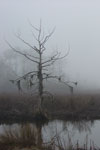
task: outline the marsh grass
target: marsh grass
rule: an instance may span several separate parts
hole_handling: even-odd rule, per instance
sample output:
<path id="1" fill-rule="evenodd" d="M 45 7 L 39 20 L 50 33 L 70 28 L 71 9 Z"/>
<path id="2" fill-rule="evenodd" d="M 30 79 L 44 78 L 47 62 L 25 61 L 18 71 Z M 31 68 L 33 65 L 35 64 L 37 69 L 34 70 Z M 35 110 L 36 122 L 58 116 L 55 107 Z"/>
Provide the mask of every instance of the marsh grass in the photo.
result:
<path id="1" fill-rule="evenodd" d="M 73 144 L 72 142 L 72 138 L 68 132 L 68 137 L 67 141 L 66 141 L 59 136 L 59 133 L 56 133 L 56 137 L 55 135 L 51 140 L 46 143 L 45 144 L 42 140 L 42 146 L 40 143 L 40 146 L 38 141 L 37 134 L 39 133 L 36 133 L 34 126 L 30 125 L 32 124 L 27 124 L 23 126 L 21 126 L 17 129 L 5 129 L 5 132 L 1 135 L 0 136 L 0 150 L 100 150 L 100 148 L 95 145 L 94 142 L 95 141 L 90 141 L 90 143 L 89 144 L 88 136 L 86 136 L 85 143 L 82 144 L 84 145 L 80 145 L 79 141 L 75 141 L 77 142 Z"/>
<path id="2" fill-rule="evenodd" d="M 88 116 L 88 112 L 90 111 L 90 113 L 89 115 L 93 116 L 93 115 L 97 116 L 96 115 L 100 114 L 100 95 L 56 95 L 53 100 L 53 101 L 48 98 L 49 97 L 44 98 L 43 105 L 43 109 L 46 114 L 47 114 L 48 118 L 55 119 L 66 119 L 66 116 L 72 117 L 70 116 L 73 115 L 77 117 L 77 115 L 84 115 L 85 117 Z M 27 94 L 1 94 L 0 97 L 0 119 L 1 121 L 5 119 L 5 120 L 16 121 L 16 120 L 19 121 L 26 120 L 26 121 L 34 119 L 34 117 L 38 109 L 38 97 L 36 96 L 31 96 Z M 96 111 L 96 114 L 95 113 Z"/>
<path id="3" fill-rule="evenodd" d="M 42 137 L 38 137 L 42 134 L 37 132 L 35 127 L 31 124 L 27 123 L 26 125 L 23 125 L 18 128 L 12 129 L 4 129 L 4 133 L 0 135 L 0 150 L 21 150 L 19 149 L 23 150 L 21 149 L 26 150 L 53 150 L 51 144 L 44 144 L 39 143 L 39 139 Z"/>
<path id="4" fill-rule="evenodd" d="M 70 110 L 75 110 L 73 109 L 77 110 L 82 108 L 86 108 L 90 105 L 94 105 L 95 103 L 96 102 L 94 101 L 99 102 L 100 105 L 100 102 L 98 101 L 96 100 L 96 96 L 86 95 L 56 95 L 53 100 L 50 100 L 48 97 L 44 98 L 43 107 L 46 108 L 46 107 L 50 109 L 48 110 L 55 109 L 56 107 L 57 111 L 59 108 L 60 110 L 68 108 L 66 109 Z M 1 110 L 5 109 L 9 110 L 14 109 L 14 108 L 19 110 L 22 111 L 22 110 L 25 111 L 25 108 L 27 112 L 28 110 L 27 106 L 30 106 L 29 109 L 32 110 L 36 109 L 38 101 L 38 97 L 36 96 L 31 96 L 27 94 L 7 94 L 3 93 L 5 94 L 0 94 L 0 108 Z M 98 99 L 99 100 L 100 96 L 99 95 Z"/>
<path id="5" fill-rule="evenodd" d="M 20 128 L 18 129 L 5 129 L 3 134 L 0 135 L 0 145 L 5 145 L 5 144 L 12 147 L 16 146 L 17 148 L 17 146 L 20 147 L 27 147 L 36 146 L 36 134 L 33 127 L 29 124 L 27 124 L 23 126 L 18 127 Z"/>

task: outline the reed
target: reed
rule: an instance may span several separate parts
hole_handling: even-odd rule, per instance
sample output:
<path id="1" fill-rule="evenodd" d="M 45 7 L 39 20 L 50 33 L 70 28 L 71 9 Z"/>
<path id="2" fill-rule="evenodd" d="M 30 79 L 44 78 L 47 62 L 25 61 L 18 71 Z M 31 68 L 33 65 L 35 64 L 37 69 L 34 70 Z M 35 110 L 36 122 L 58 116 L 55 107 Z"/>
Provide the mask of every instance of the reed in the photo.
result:
<path id="1" fill-rule="evenodd" d="M 27 147 L 36 146 L 36 134 L 33 127 L 29 124 L 27 124 L 23 126 L 18 127 L 20 128 L 18 129 L 13 129 L 15 130 L 9 129 L 7 130 L 5 129 L 3 134 L 0 135 L 0 145 L 7 145 L 13 147 L 17 146 L 20 147 Z"/>
<path id="2" fill-rule="evenodd" d="M 71 136 L 68 133 L 68 140 L 66 141 L 60 138 L 59 133 L 56 133 L 56 134 L 49 142 L 45 143 L 42 140 L 42 144 L 39 145 L 39 141 L 36 140 L 38 140 L 37 135 L 38 133 L 35 131 L 34 126 L 30 125 L 32 124 L 27 124 L 23 126 L 21 126 L 17 129 L 11 129 L 5 130 L 5 132 L 1 135 L 0 136 L 0 150 L 100 150 L 100 148 L 96 146 L 96 145 L 93 140 L 89 142 L 88 137 L 89 136 L 86 136 L 85 143 L 82 144 L 84 145 L 80 145 L 79 141 L 76 141 L 76 143 L 73 143 L 72 140 Z"/>

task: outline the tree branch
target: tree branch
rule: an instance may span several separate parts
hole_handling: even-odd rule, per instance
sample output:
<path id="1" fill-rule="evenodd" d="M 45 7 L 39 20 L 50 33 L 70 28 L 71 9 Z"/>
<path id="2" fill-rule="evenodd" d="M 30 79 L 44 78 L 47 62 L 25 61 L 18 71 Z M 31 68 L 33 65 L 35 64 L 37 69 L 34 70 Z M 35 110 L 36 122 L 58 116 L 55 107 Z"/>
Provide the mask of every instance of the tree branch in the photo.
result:
<path id="1" fill-rule="evenodd" d="M 35 76 L 34 75 L 36 76 L 37 74 L 36 73 L 33 72 L 38 72 L 36 71 L 32 71 L 30 72 L 29 72 L 20 77 L 15 80 L 10 80 L 11 82 L 15 82 L 19 80 L 25 79 L 26 77 L 32 73 L 33 73 L 34 73 L 34 74 L 31 75 Z"/>
<path id="2" fill-rule="evenodd" d="M 38 36 L 38 40 L 40 44 L 41 39 L 40 41 L 41 33 L 41 19 L 40 21 L 40 25 L 39 29 L 38 33 L 39 31 Z"/>
<path id="3" fill-rule="evenodd" d="M 42 64 L 48 63 L 54 60 L 55 56 L 56 58 L 59 53 L 57 52 L 56 54 L 52 56 L 46 61 L 42 62 Z"/>
<path id="4" fill-rule="evenodd" d="M 56 60 L 52 61 L 51 62 L 51 63 L 44 65 L 41 67 L 43 68 L 53 65 L 56 61 Z"/>
<path id="5" fill-rule="evenodd" d="M 34 47 L 31 45 L 26 41 L 19 36 L 17 35 L 15 35 L 18 39 L 31 48 L 35 51 L 39 53 L 39 51 L 34 45 Z"/>
<path id="6" fill-rule="evenodd" d="M 71 93 L 73 93 L 73 87 L 68 84 L 70 82 L 66 82 L 62 81 L 61 76 L 48 76 L 42 79 L 48 79 L 52 78 L 56 79 L 60 82 L 66 85 L 70 88 Z M 71 82 L 74 83 L 76 86 L 77 84 L 77 82 Z"/>
<path id="7" fill-rule="evenodd" d="M 46 36 L 45 37 L 43 40 L 44 41 L 41 41 L 42 46 L 43 45 L 47 42 L 54 32 L 55 30 L 55 28 Z"/>
<path id="8" fill-rule="evenodd" d="M 35 30 L 39 32 L 39 29 L 32 24 L 28 18 L 28 21 L 31 27 Z"/>
<path id="9" fill-rule="evenodd" d="M 12 50 L 20 54 L 20 55 L 24 55 L 23 56 L 31 61 L 36 63 L 39 64 L 39 62 L 30 58 L 29 55 L 30 54 L 26 54 L 17 50 L 16 51 L 16 47 L 15 49 L 7 40 L 6 42 Z"/>
<path id="10" fill-rule="evenodd" d="M 58 60 L 62 59 L 68 56 L 69 52 L 69 50 L 65 55 L 60 57 L 60 53 L 57 52 L 56 54 L 50 57 L 50 59 L 48 59 L 48 60 L 43 62 L 42 64 L 48 63 L 51 62 L 51 64 L 53 60 L 54 62 Z"/>
<path id="11" fill-rule="evenodd" d="M 31 57 L 39 60 L 39 57 L 34 56 L 29 54 L 25 54 Z"/>

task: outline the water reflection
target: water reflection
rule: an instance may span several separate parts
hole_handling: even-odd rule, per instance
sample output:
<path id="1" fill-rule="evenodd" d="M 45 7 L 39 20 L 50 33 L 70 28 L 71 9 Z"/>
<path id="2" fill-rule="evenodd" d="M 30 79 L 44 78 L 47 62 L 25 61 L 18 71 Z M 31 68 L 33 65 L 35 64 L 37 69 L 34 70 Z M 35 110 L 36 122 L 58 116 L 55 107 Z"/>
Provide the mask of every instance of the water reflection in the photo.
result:
<path id="1" fill-rule="evenodd" d="M 98 135 L 98 133 L 97 135 L 97 139 L 95 136 L 96 136 L 95 134 L 100 130 L 100 121 L 87 121 L 83 120 L 79 121 L 65 121 L 53 120 L 55 121 L 51 121 L 47 124 L 43 125 L 40 123 L 36 124 L 34 123 L 20 124 L 4 125 L 0 125 L 0 133 L 3 133 L 8 130 L 11 131 L 15 131 L 15 129 L 18 133 L 22 129 L 26 130 L 27 124 L 33 130 L 36 136 L 37 142 L 38 143 L 41 145 L 43 143 L 51 141 L 54 137 L 59 136 L 62 141 L 69 141 L 69 136 L 74 144 L 77 140 L 80 140 L 81 143 L 84 143 L 85 138 L 86 140 L 87 135 L 89 139 L 93 139 L 94 137 L 97 142 L 97 144 L 99 144 L 98 139 L 97 140 L 98 136 L 99 136 L 99 140 L 100 138 L 100 134 Z"/>
<path id="2" fill-rule="evenodd" d="M 86 121 L 83 120 L 79 121 L 75 121 L 70 123 L 73 125 L 73 129 L 71 130 L 77 130 L 81 133 L 82 132 L 90 132 L 91 134 L 91 129 L 94 125 L 94 121 Z"/>
<path id="3" fill-rule="evenodd" d="M 67 128 L 72 128 L 72 131 L 78 130 L 80 133 L 83 132 L 91 132 L 91 128 L 95 125 L 94 124 L 95 121 L 79 120 L 81 121 L 66 121 L 68 122 L 65 121 L 61 122 L 63 125 L 63 130 L 65 128 L 69 129 Z"/>
<path id="4" fill-rule="evenodd" d="M 68 137 L 69 135 L 72 139 L 75 135 L 76 139 L 78 138 L 81 133 L 84 135 L 91 134 L 92 127 L 94 127 L 94 123 L 95 125 L 94 121 L 87 121 L 83 120 L 79 121 L 62 121 L 54 120 L 56 121 L 49 122 L 48 125 L 46 125 L 42 128 L 43 138 L 46 142 L 51 140 L 55 135 L 59 135 L 61 138 L 62 139 L 66 139 L 67 141 Z M 76 136 L 77 134 L 77 138 Z"/>

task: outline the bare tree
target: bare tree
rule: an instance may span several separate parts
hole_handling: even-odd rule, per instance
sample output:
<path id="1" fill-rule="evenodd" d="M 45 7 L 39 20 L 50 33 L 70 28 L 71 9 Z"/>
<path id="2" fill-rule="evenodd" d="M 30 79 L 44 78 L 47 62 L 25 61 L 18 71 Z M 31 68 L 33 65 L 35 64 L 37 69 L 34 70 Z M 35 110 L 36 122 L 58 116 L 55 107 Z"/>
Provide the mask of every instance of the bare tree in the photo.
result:
<path id="1" fill-rule="evenodd" d="M 31 44 L 23 39 L 20 35 L 16 35 L 17 38 L 23 43 L 34 51 L 34 55 L 33 55 L 30 53 L 23 52 L 19 50 L 14 47 L 7 41 L 6 41 L 10 48 L 14 51 L 21 55 L 32 62 L 34 64 L 36 64 L 37 68 L 36 70 L 33 70 L 16 79 L 17 80 L 9 80 L 13 83 L 16 83 L 20 91 L 22 89 L 21 86 L 21 81 L 24 80 L 28 79 L 28 82 L 31 88 L 33 86 L 36 84 L 38 85 L 38 93 L 40 102 L 39 105 L 40 111 L 42 108 L 43 98 L 45 94 L 52 95 L 51 93 L 45 90 L 44 89 L 44 81 L 48 79 L 55 79 L 62 83 L 66 85 L 70 88 L 70 89 L 73 94 L 73 88 L 70 84 L 69 82 L 65 82 L 63 81 L 61 76 L 55 75 L 50 74 L 52 73 L 48 73 L 48 68 L 53 65 L 54 65 L 55 62 L 68 56 L 69 52 L 69 49 L 68 52 L 63 56 L 61 56 L 61 53 L 57 52 L 50 57 L 46 60 L 43 57 L 43 55 L 46 50 L 46 43 L 52 35 L 54 32 L 54 28 L 49 34 L 45 35 L 44 36 L 43 31 L 41 27 L 41 21 L 40 24 L 39 28 L 34 27 L 32 24 L 30 24 L 33 30 L 34 29 L 37 33 L 37 35 L 36 35 L 33 33 L 34 38 L 37 42 L 37 46 L 35 46 L 31 45 Z M 71 82 L 76 85 L 77 85 L 77 82 Z"/>

